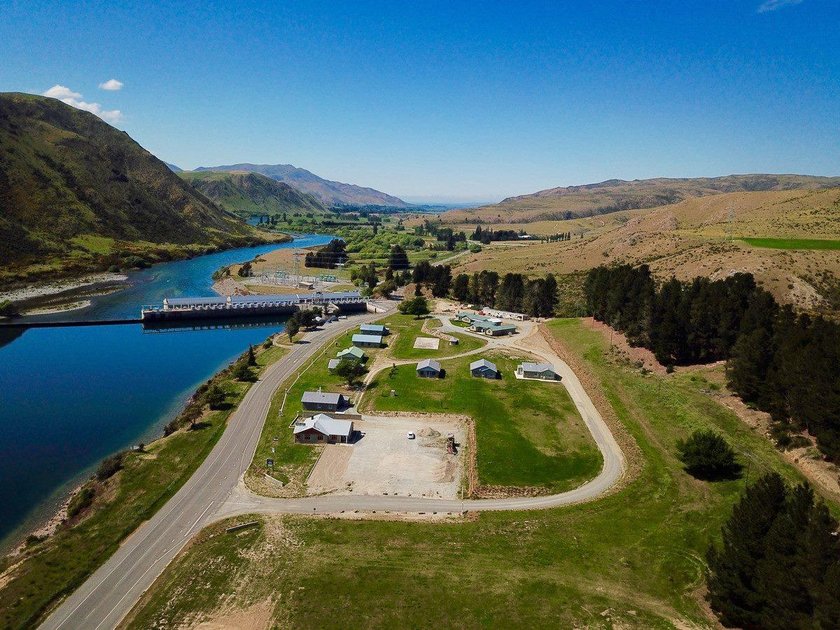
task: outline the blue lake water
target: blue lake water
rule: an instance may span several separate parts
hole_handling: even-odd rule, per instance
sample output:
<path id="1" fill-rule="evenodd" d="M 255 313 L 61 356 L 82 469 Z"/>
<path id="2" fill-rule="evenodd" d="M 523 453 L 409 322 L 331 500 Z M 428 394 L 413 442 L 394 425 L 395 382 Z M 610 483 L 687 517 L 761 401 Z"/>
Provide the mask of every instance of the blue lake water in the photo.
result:
<path id="1" fill-rule="evenodd" d="M 175 416 L 197 386 L 249 347 L 283 328 L 281 323 L 267 323 L 241 328 L 150 332 L 137 325 L 45 328 L 0 332 L 0 380 L 0 548 L 13 542 L 21 532 L 53 512 L 65 493 L 110 453 L 159 436 L 163 425 Z M 94 299 L 90 308 L 37 319 L 113 319 L 138 317 L 141 305 L 159 303 L 164 297 L 213 295 L 211 274 L 221 266 L 246 260 L 279 247 L 303 247 L 329 242 L 329 236 L 306 236 L 288 244 L 231 250 L 184 261 L 163 264 L 131 274 L 128 289 Z"/>

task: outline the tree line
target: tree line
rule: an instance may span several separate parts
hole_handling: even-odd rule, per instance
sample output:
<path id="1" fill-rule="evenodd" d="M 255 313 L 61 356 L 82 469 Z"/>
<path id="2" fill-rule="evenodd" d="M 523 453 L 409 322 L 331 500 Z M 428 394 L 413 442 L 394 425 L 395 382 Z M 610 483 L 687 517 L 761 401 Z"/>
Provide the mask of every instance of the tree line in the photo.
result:
<path id="1" fill-rule="evenodd" d="M 471 239 L 480 242 L 484 244 L 488 244 L 494 241 L 512 241 L 519 240 L 521 236 L 526 236 L 526 232 L 523 230 L 518 231 L 514 230 L 493 230 L 489 228 L 482 229 L 479 224 L 472 234 Z"/>
<path id="2" fill-rule="evenodd" d="M 771 294 L 757 286 L 751 274 L 735 274 L 723 280 L 700 278 L 687 282 L 672 279 L 657 286 L 646 265 L 593 268 L 587 276 L 584 289 L 588 311 L 594 317 L 627 334 L 630 343 L 651 349 L 662 364 L 670 366 L 727 360 L 728 385 L 745 401 L 770 414 L 774 421 L 775 433 L 781 447 L 790 441 L 789 430 L 806 430 L 816 438 L 819 448 L 833 459 L 840 459 L 840 381 L 837 376 L 840 359 L 840 325 L 822 318 L 797 313 L 789 306 L 780 306 Z"/>
<path id="3" fill-rule="evenodd" d="M 840 628 L 840 540 L 837 535 L 838 524 L 824 503 L 815 501 L 813 491 L 804 483 L 789 489 L 777 472 L 762 476 L 748 488 L 722 529 L 722 545 L 710 547 L 708 554 L 708 599 L 724 625 L 750 629 Z"/>
<path id="4" fill-rule="evenodd" d="M 346 243 L 341 239 L 333 239 L 325 246 L 315 251 L 310 251 L 306 254 L 304 263 L 306 267 L 311 267 L 333 269 L 338 265 L 346 262 L 349 258 L 346 249 Z"/>

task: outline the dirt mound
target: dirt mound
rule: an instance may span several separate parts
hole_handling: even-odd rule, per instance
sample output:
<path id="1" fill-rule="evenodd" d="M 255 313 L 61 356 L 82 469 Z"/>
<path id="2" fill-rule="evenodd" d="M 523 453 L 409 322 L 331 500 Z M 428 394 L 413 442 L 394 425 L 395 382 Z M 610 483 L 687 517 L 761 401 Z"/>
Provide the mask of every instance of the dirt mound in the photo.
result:
<path id="1" fill-rule="evenodd" d="M 435 430 L 430 427 L 427 427 L 417 431 L 417 436 L 427 438 L 433 438 L 440 437 L 441 433 Z"/>

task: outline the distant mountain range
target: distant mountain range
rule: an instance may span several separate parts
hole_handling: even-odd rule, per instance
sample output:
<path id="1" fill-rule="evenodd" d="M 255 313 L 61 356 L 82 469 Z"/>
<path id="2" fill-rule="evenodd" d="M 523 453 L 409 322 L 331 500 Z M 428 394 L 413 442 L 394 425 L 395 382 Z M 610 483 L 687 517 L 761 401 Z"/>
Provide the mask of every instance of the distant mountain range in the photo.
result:
<path id="1" fill-rule="evenodd" d="M 307 170 L 290 165 L 258 165 L 247 163 L 240 164 L 195 168 L 197 172 L 206 171 L 246 172 L 258 173 L 270 178 L 287 184 L 301 192 L 312 195 L 327 206 L 384 206 L 400 208 L 406 208 L 411 206 L 403 200 L 371 188 L 324 179 Z"/>
<path id="2" fill-rule="evenodd" d="M 735 192 L 744 192 L 824 189 L 840 186 L 840 177 L 824 177 L 801 175 L 748 174 L 708 178 L 661 178 L 627 181 L 615 179 L 593 184 L 553 188 L 526 195 L 508 198 L 497 204 L 466 210 L 456 210 L 447 214 L 448 220 L 499 222 L 527 222 L 568 219 L 627 210 L 658 207 L 678 202 L 688 198 Z"/>
<path id="3" fill-rule="evenodd" d="M 192 246 L 191 254 L 200 249 L 240 245 L 261 240 L 257 231 L 219 207 L 128 136 L 94 115 L 50 98 L 18 93 L 0 93 L 0 270 L 3 277 L 23 278 L 100 268 L 104 265 L 120 265 L 117 256 L 135 248 L 155 249 L 158 243 L 157 255 L 178 257 L 178 246 Z"/>
<path id="4" fill-rule="evenodd" d="M 329 213 L 326 207 L 312 195 L 301 192 L 287 184 L 254 172 L 206 171 L 179 172 L 182 178 L 191 183 L 194 188 L 224 208 L 241 216 L 282 214 L 297 215 L 303 214 L 324 215 Z"/>

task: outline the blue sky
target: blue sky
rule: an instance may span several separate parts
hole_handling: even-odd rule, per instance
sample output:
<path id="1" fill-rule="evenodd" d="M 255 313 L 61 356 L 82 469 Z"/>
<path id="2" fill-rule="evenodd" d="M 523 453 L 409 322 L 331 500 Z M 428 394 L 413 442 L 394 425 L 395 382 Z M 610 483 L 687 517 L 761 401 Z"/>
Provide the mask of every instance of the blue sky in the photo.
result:
<path id="1" fill-rule="evenodd" d="M 158 156 L 186 168 L 232 162 L 293 163 L 328 178 L 366 185 L 411 199 L 492 200 L 551 187 L 620 178 L 707 176 L 756 171 L 840 175 L 840 4 L 834 0 L 739 0 L 659 2 L 339 2 L 214 2 L 192 3 L 65 2 L 4 0 L 0 6 L 0 90 L 43 93 L 57 85 L 67 89 L 51 92 L 97 111 Z M 123 84 L 121 89 L 101 89 L 111 78 Z"/>

